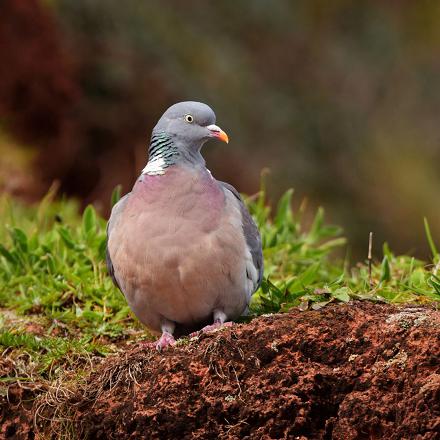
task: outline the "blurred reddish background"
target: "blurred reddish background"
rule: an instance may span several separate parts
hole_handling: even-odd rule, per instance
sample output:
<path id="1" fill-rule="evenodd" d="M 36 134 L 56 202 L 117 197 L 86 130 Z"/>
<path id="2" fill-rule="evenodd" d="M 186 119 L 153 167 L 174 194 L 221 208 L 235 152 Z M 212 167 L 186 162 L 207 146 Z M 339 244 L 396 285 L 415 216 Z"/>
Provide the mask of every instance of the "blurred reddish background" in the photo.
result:
<path id="1" fill-rule="evenodd" d="M 150 131 L 166 107 L 180 100 L 199 100 L 209 104 L 216 110 L 218 123 L 230 136 L 230 146 L 208 144 L 203 152 L 215 177 L 232 182 L 241 191 L 251 193 L 257 191 L 262 167 L 270 167 L 269 188 L 273 202 L 287 187 L 295 187 L 297 203 L 307 195 L 311 206 L 324 205 L 331 221 L 343 226 L 356 255 L 363 256 L 369 231 L 376 231 L 376 242 L 388 241 L 395 250 L 428 256 L 423 229 L 423 215 L 428 217 L 437 240 L 440 235 L 440 123 L 440 2 L 427 1 L 286 1 L 268 2 L 249 0 L 234 2 L 177 1 L 1 0 L 0 7 L 0 188 L 30 201 L 40 198 L 55 179 L 60 182 L 60 191 L 108 210 L 110 193 L 119 182 L 127 192 L 145 162 Z"/>

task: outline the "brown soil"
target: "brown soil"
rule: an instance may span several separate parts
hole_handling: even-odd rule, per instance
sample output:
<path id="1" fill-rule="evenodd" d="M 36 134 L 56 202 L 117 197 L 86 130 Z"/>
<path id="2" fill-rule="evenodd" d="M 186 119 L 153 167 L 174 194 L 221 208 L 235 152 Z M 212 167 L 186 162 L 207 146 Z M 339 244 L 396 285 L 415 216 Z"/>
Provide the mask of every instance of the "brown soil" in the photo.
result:
<path id="1" fill-rule="evenodd" d="M 365 302 L 330 306 L 318 311 L 293 311 L 288 314 L 261 317 L 248 324 L 239 325 L 206 335 L 192 342 L 184 341 L 177 347 L 158 353 L 139 345 L 130 350 L 108 359 L 73 393 L 59 391 L 55 398 L 39 398 L 33 407 L 40 405 L 39 415 L 55 418 L 51 426 L 38 415 L 39 425 L 46 430 L 58 428 L 60 432 L 74 431 L 76 437 L 95 439 L 341 439 L 440 439 L 440 312 L 432 308 L 402 308 Z M 11 416 L 0 431 L 0 435 L 12 438 L 32 438 L 32 427 L 26 424 L 21 411 L 16 411 L 14 421 Z M 0 409 L 0 422 L 10 413 Z"/>

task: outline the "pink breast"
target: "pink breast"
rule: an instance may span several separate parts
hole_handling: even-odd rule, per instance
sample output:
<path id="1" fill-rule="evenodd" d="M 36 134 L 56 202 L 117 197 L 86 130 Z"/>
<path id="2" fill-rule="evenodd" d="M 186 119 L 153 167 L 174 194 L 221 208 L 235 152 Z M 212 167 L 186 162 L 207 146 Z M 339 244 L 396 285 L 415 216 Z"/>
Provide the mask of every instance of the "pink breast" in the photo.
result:
<path id="1" fill-rule="evenodd" d="M 225 199 L 223 190 L 219 184 L 206 169 L 196 170 L 175 166 L 169 168 L 164 175 L 143 175 L 135 184 L 130 202 L 130 211 L 137 212 L 152 209 L 157 217 L 164 216 L 163 220 L 167 221 L 170 217 L 177 217 L 199 221 L 208 226 L 213 226 L 218 220 L 224 207 Z"/>

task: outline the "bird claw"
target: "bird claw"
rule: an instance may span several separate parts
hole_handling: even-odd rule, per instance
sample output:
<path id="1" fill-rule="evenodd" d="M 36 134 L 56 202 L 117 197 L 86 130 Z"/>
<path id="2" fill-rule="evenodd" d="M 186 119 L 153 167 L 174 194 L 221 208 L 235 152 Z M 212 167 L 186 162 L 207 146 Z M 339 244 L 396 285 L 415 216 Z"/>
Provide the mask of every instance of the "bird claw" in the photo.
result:
<path id="1" fill-rule="evenodd" d="M 207 333 L 216 331 L 224 327 L 231 327 L 234 323 L 230 321 L 222 323 L 218 322 L 214 322 L 213 324 L 205 326 L 200 330 L 196 332 L 191 333 L 189 336 L 191 338 L 196 336 L 200 334 L 201 333 Z"/>
<path id="2" fill-rule="evenodd" d="M 175 345 L 176 342 L 173 336 L 169 333 L 163 333 L 156 343 L 154 344 L 156 349 L 161 352 L 166 347 Z"/>

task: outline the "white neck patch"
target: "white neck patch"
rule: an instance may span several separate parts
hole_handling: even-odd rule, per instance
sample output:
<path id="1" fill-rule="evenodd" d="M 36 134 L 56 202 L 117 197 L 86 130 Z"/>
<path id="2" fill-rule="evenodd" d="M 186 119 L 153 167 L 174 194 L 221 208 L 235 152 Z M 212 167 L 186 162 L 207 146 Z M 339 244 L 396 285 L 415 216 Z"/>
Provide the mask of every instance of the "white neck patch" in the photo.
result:
<path id="1" fill-rule="evenodd" d="M 142 174 L 155 175 L 161 175 L 165 174 L 165 168 L 168 166 L 165 160 L 161 155 L 157 155 L 151 160 L 149 160 L 147 164 L 142 171 Z"/>

